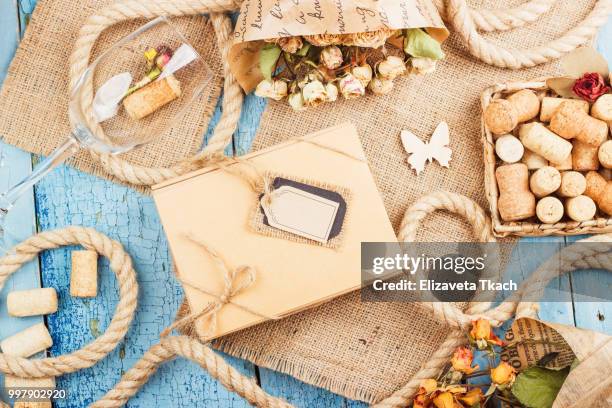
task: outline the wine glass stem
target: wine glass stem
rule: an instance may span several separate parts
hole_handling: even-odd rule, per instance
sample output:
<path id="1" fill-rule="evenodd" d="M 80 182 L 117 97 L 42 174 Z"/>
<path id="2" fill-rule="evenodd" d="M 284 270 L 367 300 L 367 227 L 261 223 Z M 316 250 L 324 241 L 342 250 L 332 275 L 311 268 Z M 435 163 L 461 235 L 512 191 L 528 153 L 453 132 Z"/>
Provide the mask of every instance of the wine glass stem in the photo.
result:
<path id="1" fill-rule="evenodd" d="M 65 139 L 67 140 L 33 169 L 32 173 L 7 191 L 0 195 L 0 220 L 8 212 L 20 196 L 30 189 L 30 188 L 57 166 L 61 164 L 68 158 L 75 154 L 79 149 L 78 142 L 72 136 Z"/>

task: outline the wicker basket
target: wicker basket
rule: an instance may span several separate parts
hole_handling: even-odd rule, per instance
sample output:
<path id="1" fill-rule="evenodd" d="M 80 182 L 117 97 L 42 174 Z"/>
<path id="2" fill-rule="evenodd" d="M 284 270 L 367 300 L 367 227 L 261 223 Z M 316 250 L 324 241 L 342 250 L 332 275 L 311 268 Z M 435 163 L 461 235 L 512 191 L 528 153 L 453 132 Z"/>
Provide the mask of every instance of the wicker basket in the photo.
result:
<path id="1" fill-rule="evenodd" d="M 596 219 L 582 222 L 564 221 L 554 224 L 540 224 L 535 217 L 522 222 L 504 222 L 501 218 L 497 206 L 499 193 L 495 173 L 498 162 L 495 152 L 493 135 L 486 126 L 482 118 L 482 139 L 484 152 L 485 170 L 485 191 L 490 208 L 493 231 L 497 237 L 504 237 L 509 235 L 528 236 L 571 235 L 602 233 L 612 232 L 612 218 L 601 217 L 599 213 Z M 482 93 L 481 100 L 482 112 L 484 112 L 488 105 L 494 100 L 524 89 L 532 89 L 542 96 L 555 96 L 554 92 L 548 88 L 544 79 L 527 82 L 512 82 L 497 84 L 488 88 Z"/>

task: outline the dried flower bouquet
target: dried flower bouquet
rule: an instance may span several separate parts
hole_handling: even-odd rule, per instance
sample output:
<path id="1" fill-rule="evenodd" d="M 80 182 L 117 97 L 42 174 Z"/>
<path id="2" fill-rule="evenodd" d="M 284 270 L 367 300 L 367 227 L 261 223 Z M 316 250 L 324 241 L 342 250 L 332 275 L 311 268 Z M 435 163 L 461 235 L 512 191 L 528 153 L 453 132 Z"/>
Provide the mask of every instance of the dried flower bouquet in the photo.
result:
<path id="1" fill-rule="evenodd" d="M 278 101 L 285 99 L 297 111 L 329 102 L 334 102 L 340 94 L 347 100 L 365 95 L 367 90 L 376 95 L 388 94 L 393 88 L 394 80 L 401 75 L 430 73 L 435 70 L 437 62 L 444 57 L 440 44 L 423 29 L 419 28 L 396 30 L 385 28 L 378 31 L 337 35 L 327 34 L 285 37 L 268 40 L 259 52 L 259 68 L 264 78 L 256 87 L 255 94 L 261 97 L 270 98 Z"/>

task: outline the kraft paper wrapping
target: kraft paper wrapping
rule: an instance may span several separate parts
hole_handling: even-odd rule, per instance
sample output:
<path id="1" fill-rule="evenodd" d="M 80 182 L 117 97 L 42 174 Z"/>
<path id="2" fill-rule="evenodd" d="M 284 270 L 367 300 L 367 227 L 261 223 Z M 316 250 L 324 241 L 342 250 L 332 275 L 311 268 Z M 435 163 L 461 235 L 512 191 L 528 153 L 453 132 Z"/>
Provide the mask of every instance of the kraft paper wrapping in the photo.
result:
<path id="1" fill-rule="evenodd" d="M 571 364 L 576 358 L 580 362 L 568 375 L 554 403 L 552 408 L 569 408 L 588 407 L 595 408 L 612 406 L 612 378 L 609 374 L 612 370 L 612 337 L 604 334 L 574 327 L 527 318 L 519 318 L 512 324 L 512 329 L 506 336 L 506 340 L 544 340 L 555 344 L 521 344 L 508 351 L 505 356 L 513 366 L 523 369 L 534 364 L 547 354 L 554 351 L 559 352 L 559 356 L 548 366 L 552 368 L 561 368 Z"/>
<path id="2" fill-rule="evenodd" d="M 230 303 L 219 309 L 216 332 L 208 334 L 204 318 L 195 323 L 196 332 L 206 341 L 262 322 L 267 317 L 283 317 L 303 310 L 355 290 L 361 286 L 361 242 L 392 242 L 397 240 L 371 173 L 354 126 L 345 124 L 310 135 L 309 140 L 363 159 L 359 160 L 308 142 L 284 143 L 243 157 L 262 171 L 278 173 L 299 181 L 312 180 L 312 185 L 325 184 L 339 186 L 351 192 L 347 203 L 347 211 L 342 228 L 342 241 L 336 249 L 278 237 L 272 237 L 253 231 L 249 226 L 252 210 L 258 206 L 257 195 L 244 180 L 217 167 L 204 169 L 154 187 L 153 194 L 175 263 L 178 278 L 193 285 L 184 285 L 187 300 L 192 311 L 199 312 L 216 298 L 195 288 L 194 284 L 210 293 L 222 294 L 224 281 L 223 273 L 203 250 L 188 239 L 185 234 L 195 235 L 216 251 L 234 268 L 244 265 L 252 266 L 256 271 L 256 279 L 253 285 L 241 291 L 232 298 L 236 303 L 258 312 L 259 316 Z"/>
<path id="3" fill-rule="evenodd" d="M 239 83 L 246 92 L 251 92 L 263 78 L 258 67 L 259 51 L 265 39 L 322 34 L 346 34 L 376 31 L 385 28 L 398 29 L 425 28 L 432 37 L 441 42 L 450 35 L 431 0 L 336 0 L 332 1 L 314 0 L 303 0 L 299 2 L 292 0 L 245 0 L 242 5 L 240 14 L 234 33 L 235 43 L 230 52 L 230 66 Z"/>

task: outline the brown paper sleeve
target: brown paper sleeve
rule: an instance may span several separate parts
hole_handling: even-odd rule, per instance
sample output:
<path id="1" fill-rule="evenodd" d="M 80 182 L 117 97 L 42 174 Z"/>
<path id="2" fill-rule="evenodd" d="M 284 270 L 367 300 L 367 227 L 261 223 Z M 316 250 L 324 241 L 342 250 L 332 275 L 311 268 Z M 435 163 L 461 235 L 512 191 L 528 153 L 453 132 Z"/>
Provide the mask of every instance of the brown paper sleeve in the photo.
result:
<path id="1" fill-rule="evenodd" d="M 449 33 L 431 0 L 245 0 L 242 4 L 241 10 L 234 33 L 234 42 L 229 55 L 230 68 L 245 92 L 251 92 L 263 78 L 258 66 L 259 50 L 264 40 L 283 37 L 300 36 L 320 34 L 345 34 L 376 31 L 385 28 L 400 29 L 425 28 L 432 37 L 441 42 L 447 38 Z"/>

